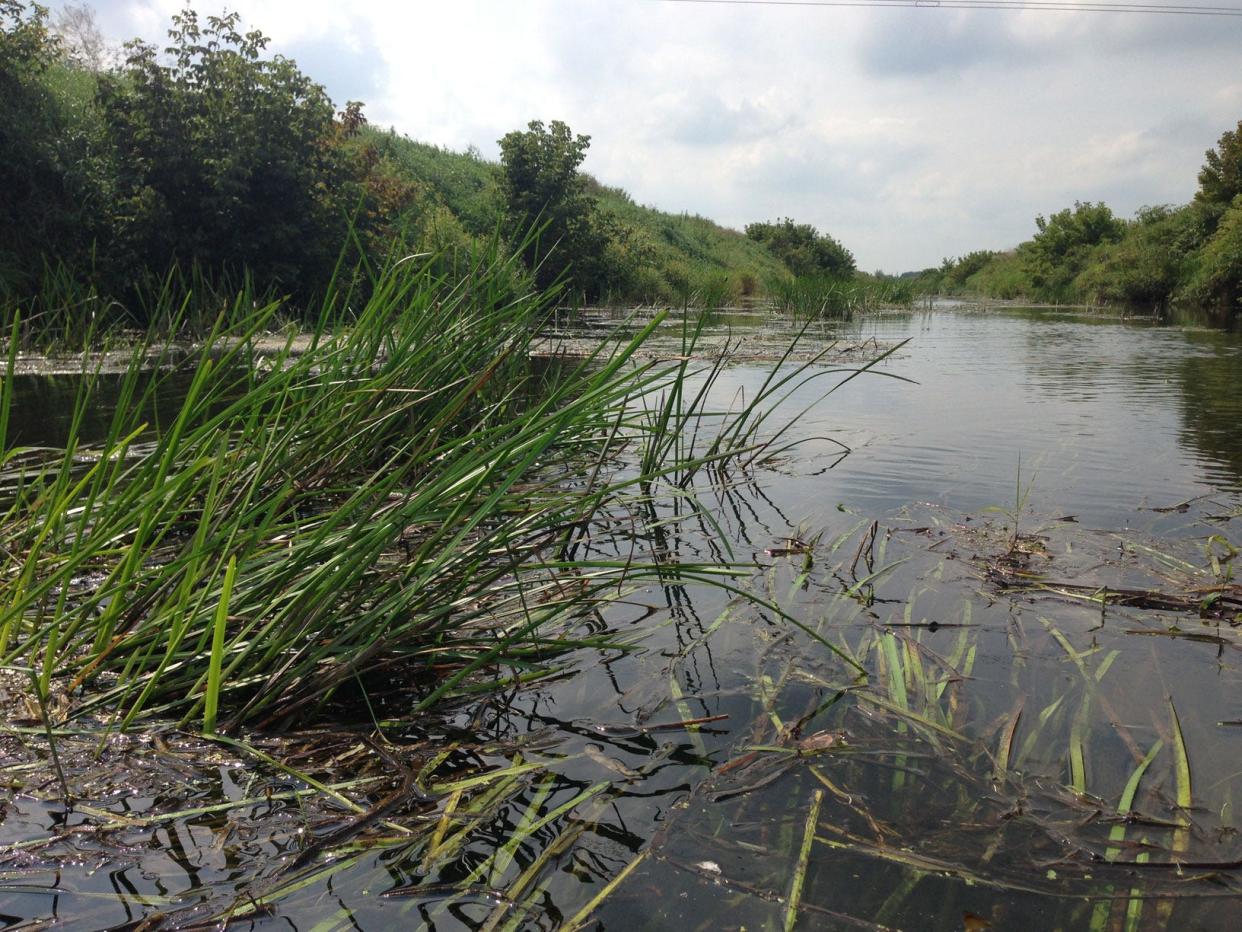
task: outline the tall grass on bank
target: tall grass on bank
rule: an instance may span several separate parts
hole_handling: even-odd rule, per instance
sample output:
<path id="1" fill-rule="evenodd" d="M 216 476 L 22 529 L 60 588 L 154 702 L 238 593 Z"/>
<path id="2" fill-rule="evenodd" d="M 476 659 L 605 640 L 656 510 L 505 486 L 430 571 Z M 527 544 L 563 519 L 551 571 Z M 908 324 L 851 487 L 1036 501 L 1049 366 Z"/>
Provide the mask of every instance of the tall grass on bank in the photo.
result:
<path id="1" fill-rule="evenodd" d="M 767 290 L 776 306 L 800 320 L 821 319 L 849 320 L 856 313 L 887 306 L 908 306 L 913 300 L 913 289 L 908 283 L 860 274 L 849 278 L 824 275 L 772 278 L 767 282 Z"/>
<path id="2" fill-rule="evenodd" d="M 85 371 L 68 440 L 61 450 L 11 448 L 3 435 L 13 392 L 13 341 L 0 406 L 0 665 L 35 672 L 41 688 L 73 716 L 102 716 L 124 727 L 145 716 L 175 716 L 211 731 L 244 722 L 278 724 L 311 716 L 344 689 L 380 690 L 393 682 L 421 684 L 416 709 L 477 686 L 481 677 L 508 683 L 546 674 L 546 657 L 594 639 L 584 617 L 643 580 L 724 585 L 749 570 L 725 563 L 681 562 L 667 554 L 601 557 L 601 548 L 574 549 L 599 510 L 633 510 L 663 484 L 693 503 L 692 476 L 763 450 L 756 433 L 784 378 L 736 415 L 711 412 L 703 389 L 688 390 L 686 362 L 638 364 L 633 355 L 661 318 L 624 343 L 602 345 L 590 359 L 540 372 L 529 359 L 528 345 L 549 308 L 547 297 L 513 294 L 513 261 L 494 251 L 482 253 L 464 278 L 443 278 L 415 260 L 397 264 L 375 282 L 366 305 L 350 313 L 343 295 L 329 298 L 338 332 L 319 327 L 296 352 L 293 338 L 261 352 L 260 339 L 281 310 L 242 293 L 199 349 L 181 362 L 172 342 L 135 346 L 107 436 L 88 446 L 79 428 L 100 390 L 100 374 Z M 139 421 L 168 378 L 190 374 L 183 404 L 166 424 Z M 678 426 L 693 422 L 701 445 L 667 442 L 669 399 L 676 399 Z"/>
<path id="3" fill-rule="evenodd" d="M 46 262 L 33 294 L 23 294 L 0 283 L 0 327 L 23 351 L 48 354 L 74 353 L 131 339 L 135 329 L 149 331 L 148 340 L 156 334 L 201 335 L 210 332 L 221 309 L 230 307 L 238 294 L 245 291 L 252 299 L 266 304 L 276 298 L 275 292 L 257 296 L 247 275 L 232 276 L 219 272 L 210 275 L 196 263 L 183 268 L 175 263 L 159 275 L 152 274 L 133 284 L 129 305 L 108 297 L 77 270 L 61 262 Z"/>

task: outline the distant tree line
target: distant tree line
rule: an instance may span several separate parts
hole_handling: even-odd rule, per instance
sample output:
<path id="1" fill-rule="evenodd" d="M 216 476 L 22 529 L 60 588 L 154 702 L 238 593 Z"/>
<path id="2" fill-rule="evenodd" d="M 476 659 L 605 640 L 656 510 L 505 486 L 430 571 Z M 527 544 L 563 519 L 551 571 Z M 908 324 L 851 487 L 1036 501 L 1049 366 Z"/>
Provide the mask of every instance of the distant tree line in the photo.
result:
<path id="1" fill-rule="evenodd" d="M 1001 298 L 1024 298 L 1044 302 L 1108 304 L 1160 309 L 1175 305 L 1207 309 L 1225 317 L 1242 311 L 1242 123 L 1222 135 L 1216 147 L 1208 151 L 1198 177 L 1199 186 L 1190 204 L 1144 207 L 1130 220 L 1119 218 L 1103 203 L 1077 203 L 1048 217 L 1036 217 L 1036 234 L 1009 252 L 976 251 L 919 274 L 916 287 L 925 292 L 972 293 Z"/>

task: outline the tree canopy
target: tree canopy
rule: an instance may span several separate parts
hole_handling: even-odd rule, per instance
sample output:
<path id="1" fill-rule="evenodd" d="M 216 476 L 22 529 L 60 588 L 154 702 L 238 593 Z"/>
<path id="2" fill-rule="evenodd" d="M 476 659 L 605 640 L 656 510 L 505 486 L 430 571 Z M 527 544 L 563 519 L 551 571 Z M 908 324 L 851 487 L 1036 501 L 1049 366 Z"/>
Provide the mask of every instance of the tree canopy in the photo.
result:
<path id="1" fill-rule="evenodd" d="M 1041 215 L 1036 217 L 1037 234 L 1019 248 L 1019 255 L 1033 285 L 1048 299 L 1062 301 L 1072 298 L 1074 280 L 1084 268 L 1093 250 L 1101 244 L 1118 242 L 1125 233 L 1126 225 L 1104 203 L 1075 202 L 1073 209 L 1066 208 L 1045 218 Z"/>
<path id="2" fill-rule="evenodd" d="M 855 271 L 855 262 L 851 253 L 833 237 L 820 233 L 810 224 L 798 224 L 788 217 L 772 222 L 755 222 L 744 227 L 747 237 L 763 244 L 797 276 L 815 275 L 848 276 Z"/>
<path id="3" fill-rule="evenodd" d="M 52 247 L 68 253 L 77 242 L 73 192 L 65 177 L 75 162 L 68 143 L 61 107 L 47 80 L 47 74 L 61 58 L 61 45 L 48 27 L 46 8 L 16 0 L 0 0 L 0 223 L 0 271 L 28 267 Z"/>
<path id="4" fill-rule="evenodd" d="M 575 135 L 564 121 L 552 121 L 547 127 L 540 121 L 531 121 L 525 131 L 512 131 L 501 138 L 501 190 L 505 231 L 515 243 L 521 243 L 527 267 L 534 270 L 537 283 L 542 289 L 564 278 L 578 290 L 593 295 L 601 278 L 601 267 L 611 236 L 608 220 L 600 215 L 595 198 L 588 193 L 587 179 L 578 171 L 591 141 L 588 135 Z"/>
<path id="5" fill-rule="evenodd" d="M 1228 207 L 1242 191 L 1242 120 L 1237 127 L 1222 134 L 1216 147 L 1205 152 L 1205 162 L 1198 176 L 1199 188 L 1195 196 L 1196 201 L 1204 204 L 1215 205 L 1221 208 Z"/>
<path id="6" fill-rule="evenodd" d="M 286 287 L 323 273 L 343 240 L 347 207 L 334 198 L 343 174 L 337 149 L 329 144 L 334 132 L 334 111 L 323 88 L 301 73 L 294 62 L 281 56 L 262 57 L 268 41 L 260 32 L 240 32 L 238 14 L 206 17 L 205 23 L 189 8 L 173 18 L 166 65 L 152 44 L 131 41 L 123 74 L 102 84 L 101 97 L 118 163 L 117 239 L 150 266 L 162 269 L 174 260 L 239 271 L 247 269 L 266 282 Z"/>

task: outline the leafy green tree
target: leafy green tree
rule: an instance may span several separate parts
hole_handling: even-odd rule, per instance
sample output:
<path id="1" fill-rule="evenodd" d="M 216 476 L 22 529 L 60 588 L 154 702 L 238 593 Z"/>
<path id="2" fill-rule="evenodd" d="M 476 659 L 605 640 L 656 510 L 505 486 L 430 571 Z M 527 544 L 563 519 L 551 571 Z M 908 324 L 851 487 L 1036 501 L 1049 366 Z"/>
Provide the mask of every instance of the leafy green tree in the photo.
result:
<path id="1" fill-rule="evenodd" d="M 58 51 L 56 40 L 47 30 L 47 10 L 37 5 L 29 6 L 19 0 L 0 0 L 0 273 L 11 279 L 17 272 L 21 259 L 22 233 L 28 232 L 28 218 L 36 193 L 58 186 L 54 152 L 51 145 L 56 129 L 50 98 L 39 81 L 43 74 L 56 58 Z"/>
<path id="2" fill-rule="evenodd" d="M 1166 304 L 1175 292 L 1186 271 L 1190 255 L 1198 243 L 1194 210 L 1190 207 L 1157 206 L 1141 208 L 1133 222 L 1127 224 L 1122 239 L 1098 248 L 1075 282 L 1077 290 L 1085 297 L 1093 301 L 1155 308 Z"/>
<path id="3" fill-rule="evenodd" d="M 1198 175 L 1199 187 L 1192 202 L 1202 245 L 1212 238 L 1237 196 L 1242 193 L 1242 121 L 1237 127 L 1222 134 L 1216 147 L 1205 152 L 1205 161 Z M 1194 282 L 1188 283 L 1187 293 L 1192 292 L 1201 296 L 1205 294 L 1202 280 L 1196 275 Z"/>
<path id="4" fill-rule="evenodd" d="M 1230 314 L 1242 312 L 1242 195 L 1238 195 L 1223 213 L 1214 234 L 1194 259 L 1194 268 L 1185 290 L 1186 296 L 1196 303 Z"/>
<path id="5" fill-rule="evenodd" d="M 975 250 L 957 259 L 947 271 L 944 277 L 944 285 L 947 290 L 954 291 L 960 291 L 966 288 L 969 279 L 990 263 L 997 254 L 991 250 Z"/>
<path id="6" fill-rule="evenodd" d="M 543 289 L 564 278 L 577 290 L 591 297 L 598 295 L 607 276 L 607 253 L 613 232 L 611 219 L 600 214 L 595 198 L 588 193 L 588 180 L 578 171 L 590 142 L 590 136 L 574 135 L 566 123 L 553 120 L 547 127 L 540 121 L 531 121 L 525 131 L 512 131 L 499 140 L 501 155 L 500 189 L 504 212 L 504 231 L 515 242 L 524 243 L 523 257 L 529 269 L 534 270 L 537 285 Z"/>
<path id="7" fill-rule="evenodd" d="M 933 295 L 940 294 L 944 289 L 943 285 L 946 268 L 952 268 L 952 260 L 946 257 L 940 267 L 928 267 L 912 274 L 912 285 L 916 294 L 923 295 Z"/>
<path id="8" fill-rule="evenodd" d="M 1242 190 L 1242 121 L 1236 128 L 1222 134 L 1215 149 L 1208 150 L 1205 155 L 1205 163 L 1199 173 L 1199 189 L 1195 195 L 1195 200 L 1200 203 L 1217 206 L 1222 209 L 1228 207 Z"/>
<path id="9" fill-rule="evenodd" d="M 855 262 L 851 253 L 833 237 L 820 233 L 811 224 L 797 224 L 789 217 L 772 222 L 758 222 L 749 224 L 744 228 L 747 237 L 763 244 L 797 276 L 823 276 L 844 277 L 852 275 L 855 270 Z"/>
<path id="10" fill-rule="evenodd" d="M 60 41 L 49 29 L 46 8 L 18 0 L 0 0 L 0 291 L 27 292 L 34 286 L 48 254 L 70 261 L 83 256 L 90 242 L 98 203 L 93 187 L 99 182 L 94 173 L 96 142 L 87 123 L 74 115 Z"/>
<path id="11" fill-rule="evenodd" d="M 1114 242 L 1120 239 L 1124 231 L 1124 223 L 1114 216 L 1110 208 L 1101 202 L 1096 204 L 1076 202 L 1073 209 L 1067 208 L 1045 219 L 1042 215 L 1036 218 L 1036 224 L 1039 231 L 1032 241 L 1037 253 L 1052 259 L 1070 259 L 1085 248 L 1089 248 L 1104 242 Z"/>
<path id="12" fill-rule="evenodd" d="M 908 273 L 907 277 L 914 292 L 920 294 L 956 294 L 963 290 L 967 279 L 990 261 L 995 254 L 988 250 L 980 250 L 959 258 L 945 257 L 938 267 L 930 267 L 915 273 Z"/>
<path id="13" fill-rule="evenodd" d="M 1046 300 L 1074 300 L 1073 281 L 1086 264 L 1092 251 L 1103 244 L 1118 242 L 1124 234 L 1125 224 L 1103 203 L 1075 202 L 1074 207 L 1064 209 L 1046 218 L 1041 215 L 1035 219 L 1038 231 L 1034 238 L 1021 246 L 1019 253 L 1033 286 L 1034 296 Z"/>
<path id="14" fill-rule="evenodd" d="M 209 270 L 250 271 L 263 284 L 306 292 L 322 281 L 343 241 L 347 207 L 339 201 L 345 176 L 338 147 L 331 144 L 335 134 L 332 104 L 322 87 L 303 75 L 291 59 L 262 57 L 269 40 L 256 31 L 242 33 L 238 15 L 210 16 L 203 23 L 192 9 L 174 16 L 165 65 L 152 44 L 131 41 L 123 75 L 106 83 L 100 95 L 120 164 L 115 238 L 136 265 L 160 272 L 174 262 L 195 263 Z"/>

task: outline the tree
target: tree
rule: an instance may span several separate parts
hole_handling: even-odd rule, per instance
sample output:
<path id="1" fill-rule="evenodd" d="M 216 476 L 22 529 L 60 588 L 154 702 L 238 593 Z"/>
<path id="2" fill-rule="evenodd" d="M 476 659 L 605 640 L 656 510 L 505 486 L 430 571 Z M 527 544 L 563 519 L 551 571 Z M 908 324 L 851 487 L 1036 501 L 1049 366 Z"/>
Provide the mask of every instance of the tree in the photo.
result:
<path id="1" fill-rule="evenodd" d="M 5 82 L 4 90 L 13 90 L 13 81 L 23 81 L 30 76 L 39 74 L 55 61 L 61 52 L 59 40 L 50 31 L 47 24 L 48 9 L 37 4 L 29 4 L 21 0 L 0 0 L 0 54 L 0 81 Z"/>
<path id="2" fill-rule="evenodd" d="M 1022 264 L 1034 288 L 1034 296 L 1046 300 L 1062 301 L 1074 298 L 1073 281 L 1087 263 L 1092 251 L 1106 244 L 1118 242 L 1125 233 L 1125 225 L 1104 203 L 1075 202 L 1074 207 L 1064 209 L 1046 218 L 1041 215 L 1036 218 L 1037 234 L 1019 248 Z"/>
<path id="3" fill-rule="evenodd" d="M 117 63 L 117 51 L 106 39 L 99 27 L 94 11 L 85 4 L 66 4 L 58 15 L 54 28 L 64 52 L 74 64 L 93 72 L 102 72 Z"/>
<path id="4" fill-rule="evenodd" d="M 63 62 L 63 45 L 49 27 L 46 8 L 18 0 L 0 0 L 0 291 L 30 292 L 43 269 L 45 257 L 72 262 L 87 255 L 96 230 L 99 202 L 101 146 L 90 103 L 93 87 L 74 84 Z"/>
<path id="5" fill-rule="evenodd" d="M 47 28 L 47 9 L 15 0 L 0 0 L 0 274 L 8 265 L 11 277 L 34 240 L 42 239 L 38 210 L 62 199 L 58 155 L 55 140 L 60 128 L 53 101 L 41 79 L 60 54 L 59 43 Z"/>
<path id="6" fill-rule="evenodd" d="M 523 259 L 535 273 L 536 284 L 543 289 L 565 277 L 574 288 L 593 297 L 598 294 L 605 276 L 606 251 L 611 239 L 611 223 L 599 213 L 596 200 L 588 194 L 586 178 L 578 173 L 591 137 L 573 134 L 565 122 L 553 121 L 547 127 L 540 121 L 531 121 L 526 131 L 512 131 L 499 140 L 501 151 L 501 188 L 505 232 L 514 242 L 523 243 Z"/>
<path id="7" fill-rule="evenodd" d="M 946 286 L 950 289 L 957 290 L 963 289 L 970 278 L 990 263 L 997 253 L 991 250 L 976 250 L 958 258 L 944 276 Z"/>
<path id="8" fill-rule="evenodd" d="M 1221 136 L 1215 149 L 1208 150 L 1205 154 L 1206 161 L 1199 173 L 1199 189 L 1194 196 L 1196 202 L 1217 207 L 1221 212 L 1230 205 L 1238 194 L 1242 193 L 1242 120 L 1236 128 L 1226 132 Z"/>
<path id="9" fill-rule="evenodd" d="M 306 293 L 321 283 L 344 239 L 346 208 L 340 201 L 342 167 L 332 104 L 322 87 L 301 73 L 292 59 L 262 57 L 269 40 L 257 31 L 241 32 L 238 14 L 208 17 L 204 24 L 189 8 L 173 18 L 166 65 L 150 43 L 131 41 L 123 77 L 106 81 L 100 95 L 120 165 L 116 241 L 128 249 L 135 264 L 159 273 L 173 262 L 196 263 L 210 270 L 251 271 L 261 283 Z"/>
<path id="10" fill-rule="evenodd" d="M 1216 231 L 1195 259 L 1195 269 L 1185 290 L 1192 299 L 1205 306 L 1211 306 L 1222 313 L 1237 314 L 1242 308 L 1242 195 L 1238 195 L 1221 216 Z"/>
<path id="11" fill-rule="evenodd" d="M 1076 202 L 1073 209 L 1066 208 L 1046 218 L 1041 215 L 1036 217 L 1036 224 L 1039 231 L 1032 240 L 1037 252 L 1041 255 L 1054 260 L 1069 258 L 1082 249 L 1092 247 L 1104 242 L 1114 242 L 1120 239 L 1125 229 L 1124 222 L 1115 217 L 1110 208 L 1102 203 Z"/>
<path id="12" fill-rule="evenodd" d="M 744 228 L 747 237 L 763 244 L 797 276 L 819 275 L 850 276 L 855 270 L 855 262 L 851 253 L 835 239 L 826 234 L 820 234 L 811 224 L 796 224 L 790 217 L 773 222 L 758 222 L 749 224 Z"/>
<path id="13" fill-rule="evenodd" d="M 1078 291 L 1090 300 L 1156 308 L 1167 303 L 1185 275 L 1190 254 L 1198 245 L 1193 207 L 1176 208 L 1161 205 L 1140 208 L 1134 220 L 1126 225 L 1124 236 L 1115 243 L 1108 243 L 1093 252 L 1089 261 L 1075 283 Z"/>

